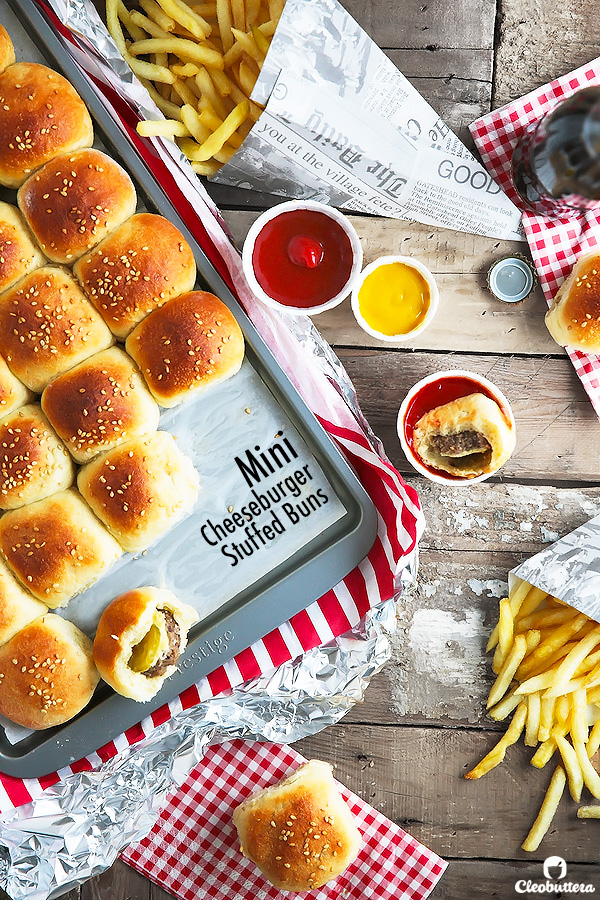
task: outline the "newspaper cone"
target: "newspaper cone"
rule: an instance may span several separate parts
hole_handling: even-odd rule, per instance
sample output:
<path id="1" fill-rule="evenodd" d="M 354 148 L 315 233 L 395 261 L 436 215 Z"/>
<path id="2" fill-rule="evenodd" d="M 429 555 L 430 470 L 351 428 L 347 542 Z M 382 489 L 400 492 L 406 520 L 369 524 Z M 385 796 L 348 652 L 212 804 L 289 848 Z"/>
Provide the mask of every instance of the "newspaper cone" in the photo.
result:
<path id="1" fill-rule="evenodd" d="M 522 239 L 519 210 L 431 107 L 336 0 L 288 0 L 251 98 L 267 107 L 235 156 L 212 178 L 216 182 L 275 194 L 289 198 L 315 199 L 346 210 L 410 220 L 505 239 Z"/>

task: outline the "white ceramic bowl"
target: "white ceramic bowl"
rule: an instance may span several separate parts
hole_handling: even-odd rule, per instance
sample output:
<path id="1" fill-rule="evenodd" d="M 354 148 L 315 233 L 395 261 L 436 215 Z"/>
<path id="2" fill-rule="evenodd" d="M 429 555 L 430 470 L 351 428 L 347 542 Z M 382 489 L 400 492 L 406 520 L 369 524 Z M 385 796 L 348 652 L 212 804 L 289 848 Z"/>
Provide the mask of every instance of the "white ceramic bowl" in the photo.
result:
<path id="1" fill-rule="evenodd" d="M 242 259 L 244 274 L 254 294 L 266 305 L 281 311 L 312 316 L 339 305 L 351 292 L 357 277 L 359 276 L 363 261 L 363 254 L 360 240 L 354 228 L 348 219 L 336 209 L 316 201 L 293 200 L 284 202 L 260 215 L 250 228 L 243 246 Z M 353 262 L 349 278 L 341 290 L 326 302 L 313 307 L 295 307 L 282 304 L 267 294 L 256 278 L 252 261 L 255 242 L 259 234 L 267 223 L 282 214 L 291 210 L 312 210 L 323 214 L 337 222 L 343 229 L 350 241 L 353 255 Z"/>
<path id="2" fill-rule="evenodd" d="M 474 384 L 473 391 L 477 391 L 477 386 L 484 388 L 483 392 L 492 396 L 508 417 L 514 431 L 515 423 L 513 414 L 507 399 L 504 395 L 494 384 L 484 377 L 475 373 L 464 370 L 448 370 L 434 373 L 422 379 L 411 388 L 400 407 L 397 420 L 397 432 L 404 453 L 408 461 L 417 472 L 433 482 L 448 485 L 468 485 L 484 481 L 496 473 L 499 469 L 471 478 L 463 478 L 439 471 L 435 471 L 428 468 L 423 464 L 410 445 L 409 440 L 409 433 L 410 427 L 406 420 L 412 402 L 422 389 L 428 385 L 450 378 L 465 378 L 471 380 Z M 430 408 L 435 408 L 436 403 Z"/>
<path id="3" fill-rule="evenodd" d="M 382 341 L 393 342 L 407 341 L 411 339 L 429 325 L 437 310 L 439 302 L 439 293 L 437 284 L 431 272 L 419 261 L 409 257 L 397 255 L 391 255 L 378 258 L 365 267 L 356 281 L 353 289 L 351 302 L 353 312 L 357 322 L 363 330 L 372 336 Z M 429 287 L 430 295 L 430 303 L 428 311 L 420 324 L 406 333 L 393 335 L 384 334 L 376 330 L 364 319 L 359 306 L 359 292 L 366 278 L 377 269 L 394 263 L 401 263 L 412 268 L 421 274 Z"/>

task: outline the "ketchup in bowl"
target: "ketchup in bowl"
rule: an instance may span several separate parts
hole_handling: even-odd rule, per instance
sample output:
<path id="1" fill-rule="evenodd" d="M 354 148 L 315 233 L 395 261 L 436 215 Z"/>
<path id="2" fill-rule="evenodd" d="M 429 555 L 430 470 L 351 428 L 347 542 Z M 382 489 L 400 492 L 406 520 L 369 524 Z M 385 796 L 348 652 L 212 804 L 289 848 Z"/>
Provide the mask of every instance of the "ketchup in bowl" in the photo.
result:
<path id="1" fill-rule="evenodd" d="M 349 293 L 362 261 L 359 241 L 348 221 L 337 211 L 318 203 L 306 202 L 283 203 L 259 218 L 249 233 L 244 249 L 244 266 L 249 282 L 259 297 L 271 305 L 278 304 L 292 311 L 314 313 L 333 306 Z"/>

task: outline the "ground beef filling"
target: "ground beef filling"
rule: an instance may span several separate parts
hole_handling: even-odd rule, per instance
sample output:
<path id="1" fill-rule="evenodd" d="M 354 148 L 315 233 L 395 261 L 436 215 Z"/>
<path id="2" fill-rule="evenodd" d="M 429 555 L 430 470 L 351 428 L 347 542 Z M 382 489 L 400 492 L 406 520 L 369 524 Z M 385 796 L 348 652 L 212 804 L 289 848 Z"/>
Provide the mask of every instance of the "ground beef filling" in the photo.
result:
<path id="1" fill-rule="evenodd" d="M 181 636 L 180 628 L 171 612 L 165 609 L 158 610 L 163 616 L 169 644 L 166 653 L 148 669 L 141 673 L 147 677 L 154 677 L 164 675 L 168 667 L 176 664 L 179 657 L 179 652 Z"/>
<path id="2" fill-rule="evenodd" d="M 456 458 L 484 452 L 491 450 L 491 446 L 485 436 L 479 432 L 472 430 L 467 430 L 452 434 L 437 434 L 432 436 L 429 441 L 431 448 L 443 456 L 452 458 Z"/>

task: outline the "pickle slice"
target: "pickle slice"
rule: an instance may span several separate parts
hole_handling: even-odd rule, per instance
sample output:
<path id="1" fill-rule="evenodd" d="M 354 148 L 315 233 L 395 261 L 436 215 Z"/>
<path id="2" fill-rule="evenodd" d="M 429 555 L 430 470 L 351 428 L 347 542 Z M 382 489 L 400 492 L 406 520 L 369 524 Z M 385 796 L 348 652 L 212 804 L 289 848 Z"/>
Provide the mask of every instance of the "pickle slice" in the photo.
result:
<path id="1" fill-rule="evenodd" d="M 129 668 L 136 672 L 141 673 L 150 668 L 155 662 L 160 648 L 161 640 L 161 633 L 157 625 L 152 624 L 149 630 L 139 643 L 133 648 L 128 664 Z"/>

